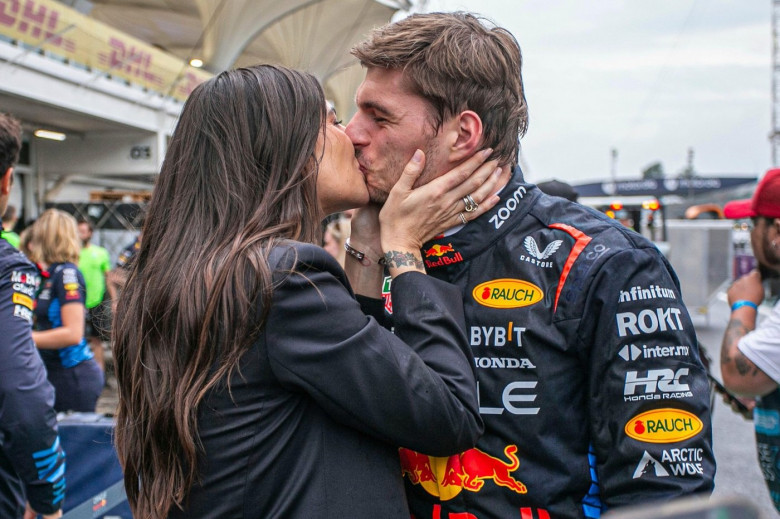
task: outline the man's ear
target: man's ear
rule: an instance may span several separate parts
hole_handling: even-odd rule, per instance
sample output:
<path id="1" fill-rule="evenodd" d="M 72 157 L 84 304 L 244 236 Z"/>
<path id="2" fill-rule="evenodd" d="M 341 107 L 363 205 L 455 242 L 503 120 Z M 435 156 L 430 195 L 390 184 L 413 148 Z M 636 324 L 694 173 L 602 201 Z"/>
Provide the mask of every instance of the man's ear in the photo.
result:
<path id="1" fill-rule="evenodd" d="M 10 195 L 11 189 L 13 182 L 13 167 L 9 167 L 0 179 L 0 195 Z"/>
<path id="2" fill-rule="evenodd" d="M 451 122 L 451 128 L 454 138 L 450 147 L 450 160 L 453 162 L 460 162 L 470 157 L 479 150 L 483 137 L 483 127 L 481 119 L 478 114 L 470 110 L 466 110 L 457 115 Z"/>

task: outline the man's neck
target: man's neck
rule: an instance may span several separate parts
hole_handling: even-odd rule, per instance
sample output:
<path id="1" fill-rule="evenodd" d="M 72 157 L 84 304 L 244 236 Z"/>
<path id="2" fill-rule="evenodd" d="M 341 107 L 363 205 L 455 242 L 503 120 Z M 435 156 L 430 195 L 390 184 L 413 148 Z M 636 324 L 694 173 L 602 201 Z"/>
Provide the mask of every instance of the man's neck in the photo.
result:
<path id="1" fill-rule="evenodd" d="M 499 179 L 496 190 L 496 192 L 500 192 L 508 183 L 512 176 L 513 169 L 510 165 L 501 166 L 502 170 Z"/>

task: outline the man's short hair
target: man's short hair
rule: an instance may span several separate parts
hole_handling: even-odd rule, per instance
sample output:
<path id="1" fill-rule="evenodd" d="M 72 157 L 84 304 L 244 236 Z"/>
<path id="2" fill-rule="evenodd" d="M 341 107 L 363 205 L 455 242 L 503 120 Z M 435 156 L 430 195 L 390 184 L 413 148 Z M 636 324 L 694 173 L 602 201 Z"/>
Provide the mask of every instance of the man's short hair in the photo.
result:
<path id="1" fill-rule="evenodd" d="M 90 231 L 94 231 L 94 226 L 92 222 L 88 219 L 83 217 L 79 217 L 78 219 L 77 217 L 77 223 L 78 225 L 85 224 L 87 225 Z"/>
<path id="2" fill-rule="evenodd" d="M 21 126 L 18 120 L 7 114 L 0 113 L 0 175 L 3 174 L 18 161 L 21 144 Z"/>
<path id="3" fill-rule="evenodd" d="M 493 157 L 503 164 L 517 164 L 519 145 L 518 139 L 527 130 L 528 118 L 521 73 L 522 57 L 518 42 L 509 32 L 469 12 L 416 14 L 374 30 L 367 39 L 353 48 L 352 52 L 366 68 L 400 69 L 414 93 L 423 97 L 433 106 L 433 126 L 438 130 L 446 119 L 466 110 L 472 110 L 480 116 L 483 126 L 484 146 L 494 148 Z"/>

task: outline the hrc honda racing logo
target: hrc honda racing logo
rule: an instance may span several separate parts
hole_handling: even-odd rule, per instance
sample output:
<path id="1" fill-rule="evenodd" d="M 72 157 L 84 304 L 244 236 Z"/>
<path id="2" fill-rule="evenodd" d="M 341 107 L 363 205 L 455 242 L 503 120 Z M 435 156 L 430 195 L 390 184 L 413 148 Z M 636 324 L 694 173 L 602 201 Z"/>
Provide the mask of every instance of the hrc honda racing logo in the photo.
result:
<path id="1" fill-rule="evenodd" d="M 472 294 L 475 301 L 481 305 L 488 307 L 505 309 L 522 307 L 534 305 L 543 299 L 543 293 L 541 288 L 527 281 L 507 278 L 491 280 L 480 284 L 473 289 Z"/>
<path id="2" fill-rule="evenodd" d="M 519 494 L 527 494 L 527 487 L 511 474 L 520 466 L 516 445 L 507 445 L 503 454 L 509 461 L 496 457 L 476 448 L 448 457 L 427 456 L 405 448 L 399 449 L 402 472 L 415 485 L 419 484 L 427 492 L 443 501 L 451 500 L 464 490 L 475 492 L 481 491 L 487 481 L 491 481 L 496 485 L 509 489 Z"/>
<path id="3" fill-rule="evenodd" d="M 641 442 L 663 444 L 675 443 L 689 439 L 699 434 L 703 429 L 703 423 L 698 417 L 691 413 L 677 408 L 662 408 L 641 413 L 630 419 L 626 424 L 624 430 L 629 437 Z"/>
<path id="4" fill-rule="evenodd" d="M 688 384 L 682 382 L 682 378 L 688 376 L 690 368 L 681 368 L 676 371 L 667 368 L 648 370 L 644 377 L 636 371 L 628 371 L 625 376 L 624 393 L 624 401 L 630 402 L 634 401 L 691 398 L 693 395 Z"/>

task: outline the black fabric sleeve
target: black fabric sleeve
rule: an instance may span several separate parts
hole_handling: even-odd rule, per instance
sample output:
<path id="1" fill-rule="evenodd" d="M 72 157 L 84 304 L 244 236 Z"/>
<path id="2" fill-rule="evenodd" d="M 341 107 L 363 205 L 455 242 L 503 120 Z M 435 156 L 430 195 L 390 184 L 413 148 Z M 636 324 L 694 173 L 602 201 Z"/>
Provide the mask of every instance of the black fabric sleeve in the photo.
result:
<path id="1" fill-rule="evenodd" d="M 0 320 L 3 332 L 0 336 L 0 448 L 23 483 L 29 503 L 37 512 L 46 514 L 55 512 L 61 507 L 65 491 L 65 455 L 60 445 L 56 424 L 56 415 L 53 409 L 54 391 L 47 379 L 45 369 L 32 341 L 31 330 L 31 321 L 27 319 L 28 298 L 33 298 L 40 279 L 34 267 L 20 264 L 2 270 L 0 282 Z"/>
<path id="2" fill-rule="evenodd" d="M 715 463 L 712 448 L 709 384 L 699 353 L 694 328 L 682 299 L 678 281 L 671 267 L 655 248 L 621 251 L 608 259 L 595 275 L 583 315 L 593 317 L 583 321 L 585 336 L 582 343 L 591 344 L 589 386 L 591 436 L 596 455 L 602 497 L 608 507 L 623 506 L 651 500 L 666 500 L 689 494 L 712 491 L 715 472 Z"/>
<path id="3" fill-rule="evenodd" d="M 372 298 L 358 294 L 357 293 L 356 299 L 365 315 L 373 317 L 377 322 L 388 330 L 392 330 L 392 319 L 385 311 L 383 300 Z"/>
<path id="4" fill-rule="evenodd" d="M 336 420 L 392 444 L 439 456 L 450 455 L 472 447 L 481 433 L 483 425 L 478 410 L 475 379 L 469 358 L 460 294 L 455 287 L 420 274 L 409 273 L 398 276 L 393 282 L 393 298 L 397 297 L 396 328 L 405 343 L 362 312 L 340 267 L 319 247 L 299 245 L 294 274 L 280 274 L 283 281 L 276 287 L 265 330 L 270 365 L 280 382 L 291 389 L 305 392 Z"/>

